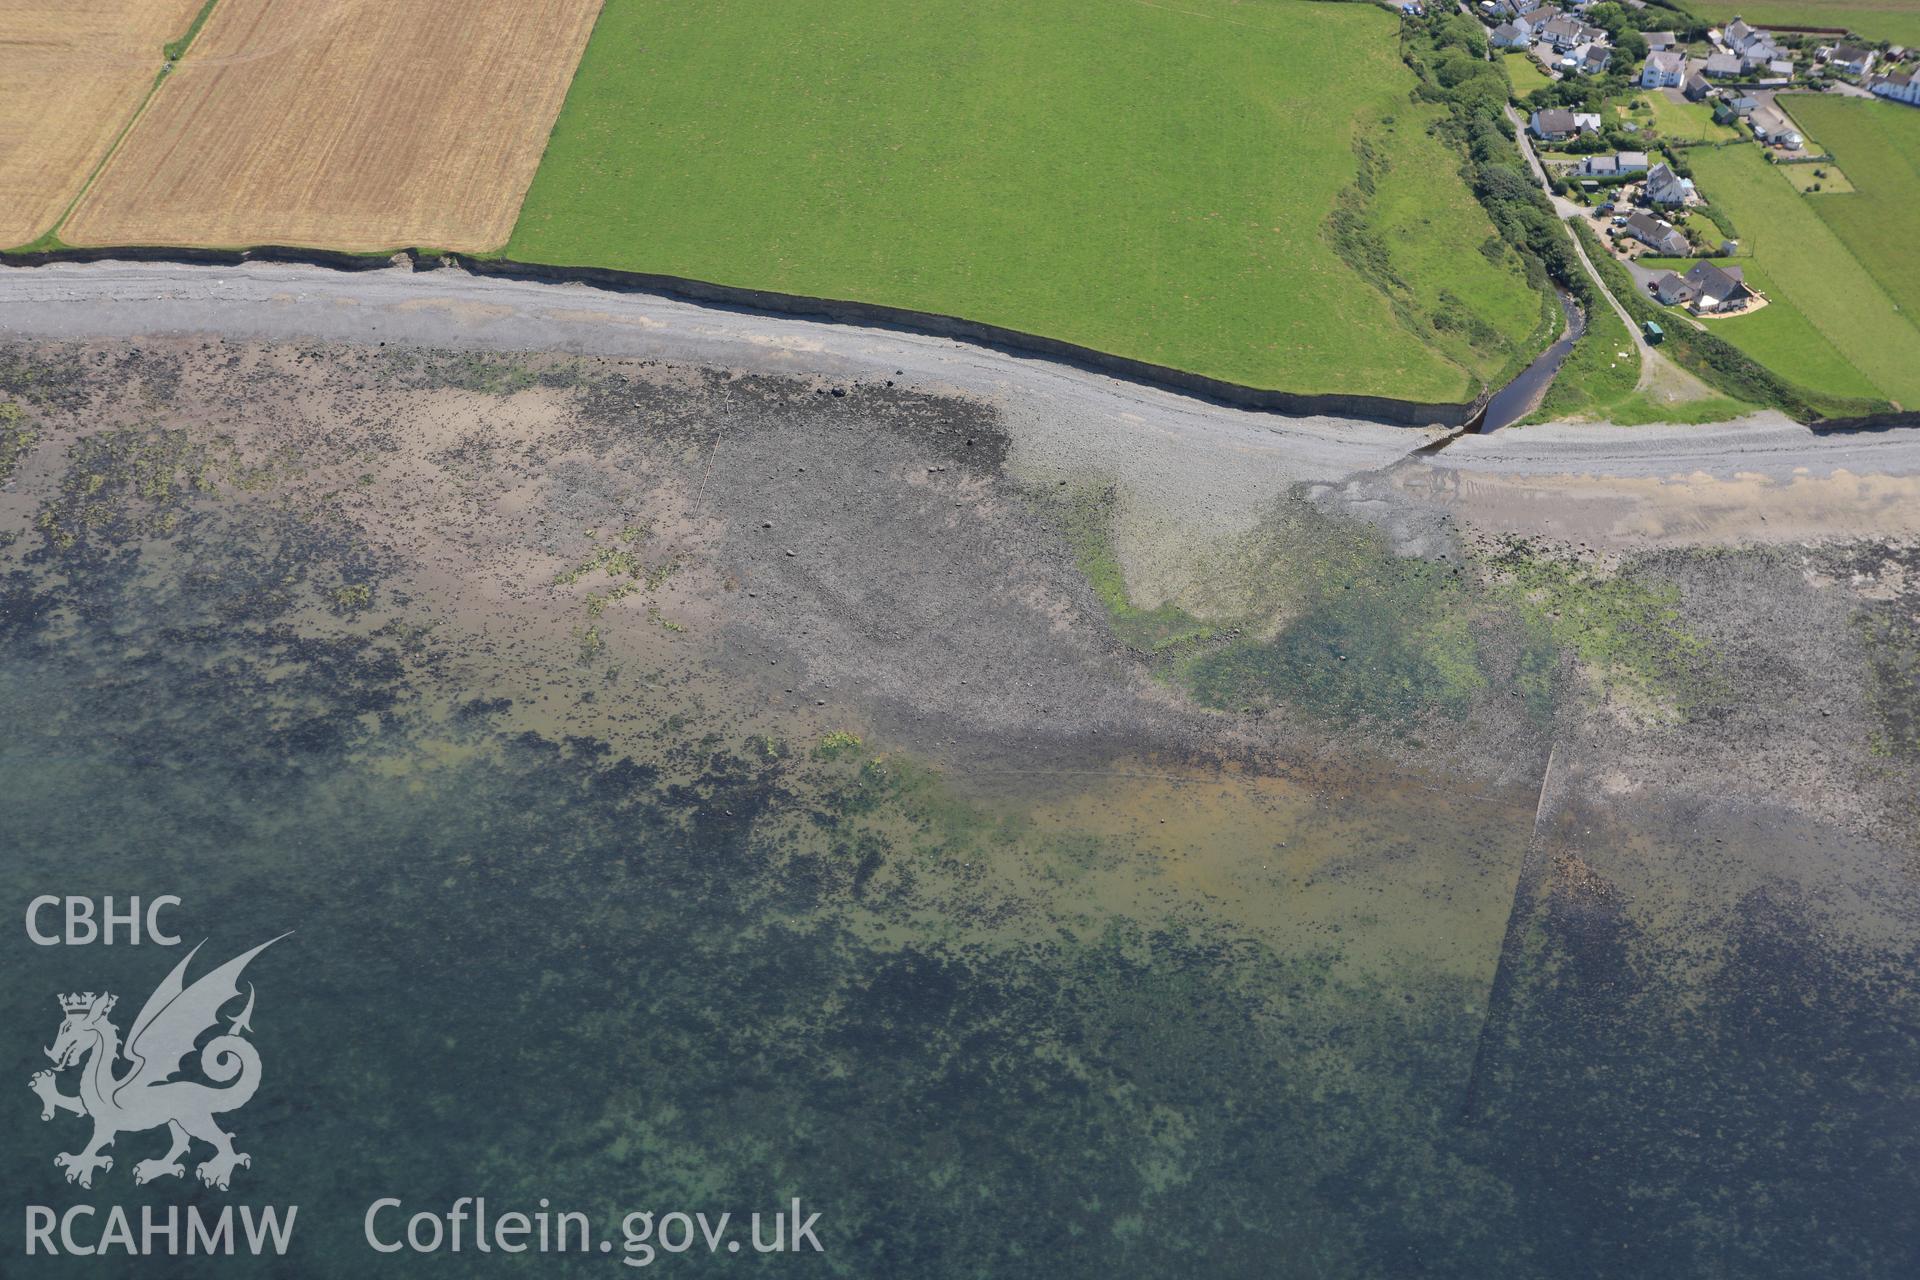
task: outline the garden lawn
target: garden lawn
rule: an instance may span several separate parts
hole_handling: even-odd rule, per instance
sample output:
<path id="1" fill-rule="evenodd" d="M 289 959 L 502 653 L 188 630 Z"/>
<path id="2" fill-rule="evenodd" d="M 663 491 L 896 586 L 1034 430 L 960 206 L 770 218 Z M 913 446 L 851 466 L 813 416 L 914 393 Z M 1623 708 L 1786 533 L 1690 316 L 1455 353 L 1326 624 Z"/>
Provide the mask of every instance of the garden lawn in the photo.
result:
<path id="1" fill-rule="evenodd" d="M 1789 103 L 1796 119 L 1836 159 L 1853 187 L 1853 193 L 1815 196 L 1810 205 L 1890 295 L 1910 322 L 1920 326 L 1920 110 L 1899 104 L 1822 95 L 1794 96 Z"/>
<path id="2" fill-rule="evenodd" d="M 1750 256 L 1768 284 L 1773 305 L 1794 308 L 1883 396 L 1905 405 L 1920 405 L 1920 330 L 1898 309 L 1889 294 L 1816 210 L 1828 198 L 1804 196 L 1767 164 L 1758 146 L 1746 145 L 1715 149 L 1699 148 L 1687 153 L 1703 196 L 1723 205 L 1740 231 L 1743 259 Z M 1796 378 L 1781 366 L 1749 352 L 1809 389 L 1844 395 L 1848 391 Z M 1824 355 L 1804 357 L 1816 368 L 1827 364 Z M 1790 352 L 1775 350 L 1774 360 L 1796 361 Z M 1744 339 L 1728 330 L 1727 339 L 1746 350 Z"/>
<path id="3" fill-rule="evenodd" d="M 1686 6 L 1714 24 L 1723 24 L 1740 15 L 1755 26 L 1786 25 L 1845 28 L 1867 38 L 1912 46 L 1920 43 L 1920 5 L 1911 0 L 1733 0 L 1691 0 Z"/>
<path id="4" fill-rule="evenodd" d="M 1648 102 L 1650 123 L 1661 138 L 1691 141 L 1713 141 L 1730 140 L 1742 136 L 1736 127 L 1715 123 L 1711 109 L 1703 104 L 1685 101 L 1674 102 L 1662 90 L 1641 90 L 1637 98 Z"/>
<path id="5" fill-rule="evenodd" d="M 1882 394 L 1794 305 L 1755 258 L 1738 259 L 1746 283 L 1768 297 L 1768 305 L 1748 314 L 1702 321 L 1709 330 L 1790 381 L 1808 389 L 1833 395 L 1876 398 Z M 1688 260 L 1648 258 L 1643 264 L 1684 273 L 1696 263 Z M 1672 324 L 1689 323 L 1677 315 Z"/>
<path id="6" fill-rule="evenodd" d="M 1516 100 L 1524 99 L 1535 90 L 1552 84 L 1553 80 L 1544 72 L 1539 63 L 1531 54 L 1523 52 L 1508 52 L 1503 55 L 1503 64 Z"/>
<path id="7" fill-rule="evenodd" d="M 1423 132 L 1434 110 L 1408 101 L 1415 80 L 1400 60 L 1396 18 L 1374 7 L 1284 0 L 1186 0 L 1172 7 L 1093 0 L 930 0 L 913 6 L 869 0 L 608 0 L 505 252 L 516 259 L 658 272 L 791 293 L 868 301 L 976 319 L 1252 385 L 1304 392 L 1357 392 L 1436 401 L 1462 401 L 1524 360 L 1543 310 L 1511 251 L 1483 247 L 1494 231 L 1458 176 L 1459 160 Z M 1376 194 L 1350 199 L 1406 288 L 1391 302 L 1378 266 L 1357 268 L 1335 251 L 1328 220 L 1358 172 L 1355 144 L 1362 131 L 1377 135 Z M 1412 203 L 1399 189 L 1417 180 L 1426 198 Z"/>

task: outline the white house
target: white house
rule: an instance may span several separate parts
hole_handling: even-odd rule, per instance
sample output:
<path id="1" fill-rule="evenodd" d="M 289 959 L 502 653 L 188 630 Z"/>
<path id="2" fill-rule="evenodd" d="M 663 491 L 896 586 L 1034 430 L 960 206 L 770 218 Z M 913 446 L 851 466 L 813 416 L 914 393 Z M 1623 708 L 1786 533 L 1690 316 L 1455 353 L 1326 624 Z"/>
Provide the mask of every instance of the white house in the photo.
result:
<path id="1" fill-rule="evenodd" d="M 1911 105 L 1920 106 L 1920 78 L 1907 71 L 1900 71 L 1876 77 L 1870 82 L 1869 87 L 1874 94 Z"/>
<path id="2" fill-rule="evenodd" d="M 1835 48 L 1828 61 L 1831 68 L 1858 76 L 1864 76 L 1870 71 L 1875 57 L 1874 51 L 1860 47 L 1843 45 Z"/>
<path id="3" fill-rule="evenodd" d="M 1695 187 L 1691 179 L 1681 177 L 1673 172 L 1665 162 L 1652 166 L 1645 185 L 1647 199 L 1653 204 L 1668 206 L 1684 206 L 1695 197 Z"/>
<path id="4" fill-rule="evenodd" d="M 1643 88 L 1654 89 L 1680 86 L 1684 78 L 1686 60 L 1682 53 L 1675 51 L 1650 53 L 1643 65 L 1640 83 Z"/>
<path id="5" fill-rule="evenodd" d="M 1582 45 L 1575 49 L 1571 57 L 1576 69 L 1584 74 L 1593 75 L 1601 74 L 1606 70 L 1612 55 L 1612 49 L 1610 45 L 1598 41 Z"/>
<path id="6" fill-rule="evenodd" d="M 1520 49 L 1527 47 L 1531 42 L 1530 32 L 1523 23 L 1506 22 L 1492 29 L 1489 35 L 1490 42 L 1495 48 Z"/>
<path id="7" fill-rule="evenodd" d="M 1691 304 L 1697 313 L 1710 313 L 1741 309 L 1753 295 L 1752 290 L 1744 284 L 1742 269 L 1738 267 L 1722 268 L 1710 262 L 1699 262 L 1683 278 L 1692 289 Z"/>

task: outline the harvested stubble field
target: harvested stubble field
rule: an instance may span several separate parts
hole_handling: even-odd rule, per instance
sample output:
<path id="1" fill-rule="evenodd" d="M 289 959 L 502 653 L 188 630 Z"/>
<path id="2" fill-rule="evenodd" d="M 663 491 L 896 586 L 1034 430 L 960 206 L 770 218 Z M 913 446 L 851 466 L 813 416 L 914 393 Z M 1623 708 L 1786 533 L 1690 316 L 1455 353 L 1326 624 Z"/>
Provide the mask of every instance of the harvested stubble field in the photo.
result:
<path id="1" fill-rule="evenodd" d="M 0 0 L 0 248 L 29 243 L 49 230 L 138 107 L 164 64 L 163 45 L 185 32 L 201 0 L 98 0 L 79 6 L 68 0 Z"/>
<path id="2" fill-rule="evenodd" d="M 1416 100 L 1394 18 L 1371 5 L 1190 0 L 1168 5 L 1088 0 L 941 0 L 909 6 L 882 0 L 717 0 L 699 5 L 619 0 L 601 17 L 507 250 L 517 260 L 665 273 L 775 291 L 881 303 L 984 321 L 1256 386 L 1459 402 L 1516 371 L 1555 319 L 1460 177 L 1460 157 L 1433 132 L 1441 113 Z"/>
<path id="3" fill-rule="evenodd" d="M 67 243 L 210 245 L 281 243 L 370 251 L 414 245 L 480 251 L 505 242 L 600 6 L 600 0 L 520 0 L 504 7 L 475 0 L 221 0 L 188 55 L 168 78 L 59 233 Z"/>

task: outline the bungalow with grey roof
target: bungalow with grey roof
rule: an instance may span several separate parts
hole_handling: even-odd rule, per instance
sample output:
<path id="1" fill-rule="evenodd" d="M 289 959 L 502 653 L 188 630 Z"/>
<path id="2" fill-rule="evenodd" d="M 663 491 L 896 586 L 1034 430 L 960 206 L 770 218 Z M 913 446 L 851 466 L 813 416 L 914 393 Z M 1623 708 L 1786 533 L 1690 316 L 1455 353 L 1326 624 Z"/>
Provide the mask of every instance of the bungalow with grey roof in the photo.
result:
<path id="1" fill-rule="evenodd" d="M 1585 157 L 1577 169 L 1578 175 L 1588 177 L 1614 177 L 1644 171 L 1649 167 L 1647 153 L 1634 151 L 1623 151 L 1612 155 L 1598 155 Z"/>
<path id="2" fill-rule="evenodd" d="M 1666 32 L 1648 32 L 1642 33 L 1649 49 L 1653 51 L 1659 51 L 1673 48 L 1678 44 L 1676 33 L 1668 31 Z"/>
<path id="3" fill-rule="evenodd" d="M 1764 143 L 1789 149 L 1798 149 L 1803 140 L 1801 135 L 1782 111 L 1772 104 L 1761 104 L 1749 115 L 1749 124 L 1756 138 Z"/>
<path id="4" fill-rule="evenodd" d="M 1658 276 L 1649 286 L 1657 301 L 1664 305 L 1676 305 L 1691 302 L 1696 292 L 1693 285 L 1684 277 L 1672 271 L 1667 271 Z"/>
<path id="5" fill-rule="evenodd" d="M 1684 96 L 1691 101 L 1703 101 L 1715 91 L 1698 69 L 1689 73 L 1682 87 Z"/>
<path id="6" fill-rule="evenodd" d="M 1610 45 L 1598 41 L 1578 47 L 1573 54 L 1573 59 L 1578 70 L 1584 74 L 1596 75 L 1604 73 L 1612 57 L 1612 49 Z"/>
<path id="7" fill-rule="evenodd" d="M 1702 261 L 1694 265 L 1684 277 L 1694 292 L 1689 304 L 1698 313 L 1713 313 L 1739 309 L 1755 295 L 1745 284 L 1740 267 L 1722 268 L 1711 262 Z"/>
<path id="8" fill-rule="evenodd" d="M 1531 42 L 1530 32 L 1523 26 L 1512 22 L 1505 22 L 1492 29 L 1489 35 L 1490 43 L 1497 48 L 1511 49 L 1527 47 Z"/>
<path id="9" fill-rule="evenodd" d="M 1718 51 L 1707 58 L 1701 70 L 1704 75 L 1710 78 L 1730 78 L 1739 76 L 1743 69 L 1740 58 L 1736 55 Z"/>
<path id="10" fill-rule="evenodd" d="M 1669 256 L 1687 256 L 1691 251 L 1690 244 L 1679 230 L 1669 223 L 1644 212 L 1636 212 L 1629 216 L 1624 226 L 1625 233 L 1661 254 Z"/>
<path id="11" fill-rule="evenodd" d="M 1578 129 L 1573 113 L 1564 109 L 1554 108 L 1533 111 L 1529 121 L 1529 129 L 1539 138 L 1546 141 L 1559 141 L 1573 136 Z"/>

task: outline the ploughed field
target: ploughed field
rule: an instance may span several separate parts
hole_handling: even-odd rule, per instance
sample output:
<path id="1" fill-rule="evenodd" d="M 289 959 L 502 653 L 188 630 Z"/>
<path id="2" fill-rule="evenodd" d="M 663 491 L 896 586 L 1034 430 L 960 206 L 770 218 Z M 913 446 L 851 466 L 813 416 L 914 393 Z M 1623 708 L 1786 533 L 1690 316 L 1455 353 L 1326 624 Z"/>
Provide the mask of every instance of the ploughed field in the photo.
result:
<path id="1" fill-rule="evenodd" d="M 602 13 L 506 251 L 517 260 L 630 269 L 957 315 L 1257 386 L 1458 402 L 1518 371 L 1555 319 L 1466 188 L 1455 153 L 1428 130 L 1441 113 L 1414 100 L 1393 16 L 1366 5 L 1190 0 L 1174 7 L 1072 0 L 937 0 L 909 6 L 866 0 L 723 0 L 701 5 L 615 0 Z"/>
<path id="2" fill-rule="evenodd" d="M 81 6 L 66 0 L 0 0 L 0 248 L 26 243 L 49 231 L 139 106 L 164 64 L 163 46 L 187 29 L 201 0 L 96 0 Z"/>
<path id="3" fill-rule="evenodd" d="M 370 251 L 416 245 L 469 250 L 495 249 L 506 239 L 601 0 L 519 0 L 507 6 L 465 0 L 218 0 L 187 55 L 166 79 L 58 234 L 75 245 L 160 244 L 230 246 L 275 243 Z M 155 66 L 162 36 L 152 39 Z"/>

